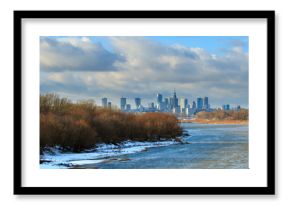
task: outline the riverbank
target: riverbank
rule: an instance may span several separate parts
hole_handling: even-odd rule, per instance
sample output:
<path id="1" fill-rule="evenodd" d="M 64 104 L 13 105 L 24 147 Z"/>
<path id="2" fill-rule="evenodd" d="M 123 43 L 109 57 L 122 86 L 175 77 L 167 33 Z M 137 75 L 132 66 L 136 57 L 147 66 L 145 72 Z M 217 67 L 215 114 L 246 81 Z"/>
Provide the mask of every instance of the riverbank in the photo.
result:
<path id="1" fill-rule="evenodd" d="M 168 146 L 172 145 L 183 144 L 179 141 L 173 140 L 163 140 L 165 141 L 148 142 L 130 141 L 126 141 L 116 144 L 107 144 L 103 143 L 101 144 L 97 144 L 95 148 L 78 153 L 72 152 L 63 151 L 60 146 L 46 148 L 40 156 L 40 168 L 45 169 L 55 169 L 78 168 L 92 168 L 89 166 L 94 166 L 94 168 L 97 168 L 97 164 L 102 163 L 108 163 L 112 161 L 116 161 L 123 162 L 130 160 L 127 155 L 131 154 L 138 153 L 147 151 L 150 148 L 154 148 Z"/>
<path id="2" fill-rule="evenodd" d="M 152 142 L 126 141 L 116 144 L 97 144 L 93 149 L 89 149 L 78 153 L 65 151 L 60 147 L 47 148 L 40 156 L 40 168 L 43 169 L 248 169 L 248 126 L 238 125 L 219 125 L 219 126 L 208 124 L 185 123 L 180 124 L 185 134 L 182 138 L 182 142 L 172 140 L 168 140 Z"/>
<path id="3" fill-rule="evenodd" d="M 220 120 L 204 119 L 195 118 L 193 119 L 180 119 L 179 122 L 182 123 L 191 123 L 208 124 L 229 124 L 244 125 L 248 125 L 248 120 Z"/>

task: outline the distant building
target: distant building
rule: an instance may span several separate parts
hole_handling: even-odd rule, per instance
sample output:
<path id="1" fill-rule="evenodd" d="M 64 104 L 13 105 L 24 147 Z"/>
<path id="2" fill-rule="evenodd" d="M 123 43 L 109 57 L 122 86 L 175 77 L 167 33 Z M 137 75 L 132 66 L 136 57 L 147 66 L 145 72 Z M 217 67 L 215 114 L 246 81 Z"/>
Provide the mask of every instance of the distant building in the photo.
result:
<path id="1" fill-rule="evenodd" d="M 202 110 L 203 106 L 203 99 L 201 98 L 197 98 L 197 110 L 198 112 Z"/>
<path id="2" fill-rule="evenodd" d="M 141 104 L 138 108 L 138 112 L 144 112 L 146 110 Z"/>
<path id="3" fill-rule="evenodd" d="M 102 98 L 102 107 L 107 108 L 107 98 Z"/>
<path id="4" fill-rule="evenodd" d="M 174 107 L 172 111 L 174 114 L 179 114 L 180 112 L 181 111 L 179 106 L 175 107 Z"/>
<path id="5" fill-rule="evenodd" d="M 120 97 L 120 106 L 121 110 L 125 110 L 126 106 L 126 98 L 122 97 L 121 99 Z"/>
<path id="6" fill-rule="evenodd" d="M 196 107 L 196 102 L 194 100 L 192 103 L 192 109 L 195 110 L 196 110 L 197 106 Z"/>
<path id="7" fill-rule="evenodd" d="M 208 97 L 204 97 L 203 104 L 203 109 L 205 110 L 209 110 L 209 98 Z"/>
<path id="8" fill-rule="evenodd" d="M 131 109 L 131 105 L 130 104 L 126 104 L 126 111 L 130 111 Z"/>
<path id="9" fill-rule="evenodd" d="M 174 100 L 174 99 L 175 98 L 171 97 L 169 99 L 169 108 L 172 109 L 174 108 L 174 103 L 175 105 Z"/>
<path id="10" fill-rule="evenodd" d="M 185 112 L 185 109 L 188 105 L 188 99 L 184 98 L 181 98 L 180 101 L 180 110 L 182 113 Z"/>
<path id="11" fill-rule="evenodd" d="M 162 95 L 158 93 L 157 96 L 157 104 L 161 104 L 162 102 Z"/>
<path id="12" fill-rule="evenodd" d="M 152 102 L 148 104 L 148 108 L 150 109 L 154 109 L 154 102 Z"/>
<path id="13" fill-rule="evenodd" d="M 165 98 L 164 101 L 167 108 L 169 105 L 169 98 Z"/>
<path id="14" fill-rule="evenodd" d="M 137 110 L 140 106 L 141 104 L 141 98 L 135 98 L 135 104 Z"/>
<path id="15" fill-rule="evenodd" d="M 172 99 L 173 103 L 173 108 L 177 107 L 178 105 L 178 99 L 176 95 L 176 91 L 174 89 L 173 97 L 173 101 Z"/>
<path id="16" fill-rule="evenodd" d="M 110 102 L 108 102 L 107 106 L 110 110 L 112 107 L 112 103 Z"/>
<path id="17" fill-rule="evenodd" d="M 236 106 L 232 108 L 232 109 L 236 111 L 240 111 L 241 109 L 240 105 L 236 105 Z"/>
<path id="18" fill-rule="evenodd" d="M 159 92 L 157 95 L 157 109 L 160 110 L 164 109 L 164 104 L 162 100 L 164 100 L 161 98 L 163 98 L 161 94 Z"/>
<path id="19" fill-rule="evenodd" d="M 165 102 L 162 102 L 157 104 L 157 109 L 160 111 L 166 111 L 168 107 L 167 107 Z"/>
<path id="20" fill-rule="evenodd" d="M 185 112 L 186 116 L 190 116 L 193 115 L 193 109 L 188 107 L 186 109 L 185 107 Z"/>
<path id="21" fill-rule="evenodd" d="M 223 110 L 228 111 L 226 110 L 230 110 L 230 106 L 231 105 L 227 104 L 222 106 Z"/>

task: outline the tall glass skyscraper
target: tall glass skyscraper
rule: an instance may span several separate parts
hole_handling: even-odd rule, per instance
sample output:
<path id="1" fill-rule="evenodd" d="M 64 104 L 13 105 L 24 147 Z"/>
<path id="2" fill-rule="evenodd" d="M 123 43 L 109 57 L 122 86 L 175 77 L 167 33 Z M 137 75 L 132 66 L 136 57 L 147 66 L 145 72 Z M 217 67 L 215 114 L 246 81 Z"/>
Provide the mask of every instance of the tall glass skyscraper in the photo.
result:
<path id="1" fill-rule="evenodd" d="M 165 98 L 164 101 L 165 99 L 164 103 L 165 101 L 165 105 L 168 109 L 169 105 L 169 98 Z"/>
<path id="2" fill-rule="evenodd" d="M 179 107 L 178 106 L 178 98 L 177 98 L 175 89 L 174 88 L 173 99 L 173 108 Z"/>
<path id="3" fill-rule="evenodd" d="M 180 108 L 182 112 L 182 109 L 185 109 L 188 105 L 188 99 L 186 98 L 181 98 L 180 101 Z"/>
<path id="4" fill-rule="evenodd" d="M 203 108 L 207 110 L 209 109 L 209 101 L 208 97 L 204 97 L 204 104 Z"/>
<path id="5" fill-rule="evenodd" d="M 201 98 L 197 98 L 197 110 L 200 111 L 202 110 L 203 106 L 203 99 Z"/>
<path id="6" fill-rule="evenodd" d="M 112 107 L 112 103 L 110 102 L 108 102 L 107 106 L 110 110 Z"/>
<path id="7" fill-rule="evenodd" d="M 141 98 L 135 98 L 135 104 L 137 110 L 141 104 Z"/>
<path id="8" fill-rule="evenodd" d="M 106 107 L 105 108 L 107 107 L 107 102 L 108 102 L 107 98 L 102 98 L 102 107 Z"/>
<path id="9" fill-rule="evenodd" d="M 162 103 L 162 95 L 158 93 L 157 96 L 157 103 L 160 104 Z"/>
<path id="10" fill-rule="evenodd" d="M 195 112 L 197 107 L 196 106 L 196 102 L 194 101 L 193 100 L 192 105 L 193 112 Z"/>
<path id="11" fill-rule="evenodd" d="M 126 98 L 122 97 L 121 99 L 120 97 L 120 106 L 121 110 L 125 110 L 126 108 Z"/>

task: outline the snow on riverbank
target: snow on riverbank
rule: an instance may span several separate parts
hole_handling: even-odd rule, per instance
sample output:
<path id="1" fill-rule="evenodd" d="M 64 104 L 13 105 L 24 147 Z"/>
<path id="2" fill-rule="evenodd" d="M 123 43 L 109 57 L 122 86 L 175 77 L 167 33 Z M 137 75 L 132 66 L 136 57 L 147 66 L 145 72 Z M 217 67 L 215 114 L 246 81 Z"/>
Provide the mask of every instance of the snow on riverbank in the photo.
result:
<path id="1" fill-rule="evenodd" d="M 78 165 L 90 164 L 94 164 L 102 162 L 108 160 L 109 157 L 111 157 L 134 153 L 144 151 L 149 148 L 154 147 L 168 146 L 171 145 L 180 143 L 173 140 L 171 141 L 145 142 L 127 141 L 117 145 L 111 144 L 100 144 L 96 146 L 96 148 L 79 153 L 66 152 L 62 152 L 58 147 L 50 148 L 48 150 L 44 151 L 40 158 L 41 161 L 40 168 L 46 169 L 67 168 Z"/>

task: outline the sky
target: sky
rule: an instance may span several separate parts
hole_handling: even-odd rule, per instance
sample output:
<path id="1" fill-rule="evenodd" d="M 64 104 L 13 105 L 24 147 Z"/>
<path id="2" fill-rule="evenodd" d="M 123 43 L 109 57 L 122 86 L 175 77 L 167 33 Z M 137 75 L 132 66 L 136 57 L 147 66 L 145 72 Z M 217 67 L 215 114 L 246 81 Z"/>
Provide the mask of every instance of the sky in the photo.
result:
<path id="1" fill-rule="evenodd" d="M 188 98 L 189 102 L 196 101 L 197 97 L 209 97 L 210 107 L 218 107 L 224 104 L 239 105 L 243 107 L 248 107 L 248 72 L 249 68 L 248 57 L 248 36 L 129 36 L 125 37 L 111 36 L 41 36 L 40 41 L 40 94 L 55 93 L 74 101 L 88 99 L 94 100 L 97 104 L 101 105 L 101 98 L 106 97 L 115 105 L 119 106 L 121 97 L 129 98 L 127 103 L 134 105 L 134 98 L 139 96 L 146 107 L 149 102 L 156 102 L 156 96 L 159 92 L 165 97 L 171 97 L 175 88 L 178 98 Z"/>

